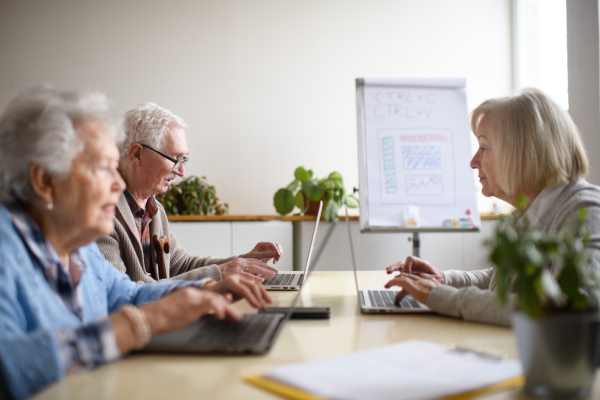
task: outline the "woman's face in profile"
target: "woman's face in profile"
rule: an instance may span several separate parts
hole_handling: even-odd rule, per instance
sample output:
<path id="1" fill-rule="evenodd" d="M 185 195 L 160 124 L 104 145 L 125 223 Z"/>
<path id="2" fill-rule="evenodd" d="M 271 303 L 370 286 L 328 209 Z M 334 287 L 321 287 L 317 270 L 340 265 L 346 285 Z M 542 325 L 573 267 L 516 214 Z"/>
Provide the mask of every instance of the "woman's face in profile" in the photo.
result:
<path id="1" fill-rule="evenodd" d="M 74 160 L 69 175 L 63 180 L 56 183 L 56 192 L 53 211 L 59 219 L 63 220 L 66 226 L 71 226 L 77 232 L 81 231 L 85 237 L 89 236 L 93 242 L 99 234 L 110 234 L 114 228 L 114 217 L 116 205 L 120 195 L 125 188 L 125 184 L 117 170 L 119 153 L 113 139 L 108 133 L 103 123 L 97 120 L 89 119 L 76 124 L 75 129 L 83 137 L 84 149 Z"/>
<path id="2" fill-rule="evenodd" d="M 503 200 L 507 200 L 507 195 L 501 188 L 496 179 L 495 163 L 494 161 L 496 149 L 494 145 L 495 141 L 495 133 L 492 127 L 490 116 L 485 116 L 480 122 L 477 129 L 476 136 L 479 144 L 479 148 L 470 163 L 471 168 L 478 170 L 479 180 L 482 186 L 482 194 L 487 197 L 493 196 Z"/>

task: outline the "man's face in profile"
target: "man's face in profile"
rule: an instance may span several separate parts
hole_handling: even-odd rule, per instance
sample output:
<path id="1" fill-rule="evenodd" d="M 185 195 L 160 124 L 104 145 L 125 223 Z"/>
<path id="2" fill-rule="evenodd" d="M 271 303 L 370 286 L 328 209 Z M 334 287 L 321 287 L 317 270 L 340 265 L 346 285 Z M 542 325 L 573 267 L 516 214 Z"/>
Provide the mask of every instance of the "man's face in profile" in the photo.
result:
<path id="1" fill-rule="evenodd" d="M 148 155 L 152 161 L 148 166 L 146 170 L 146 175 L 148 186 L 152 188 L 152 195 L 163 193 L 167 191 L 172 181 L 179 176 L 184 176 L 185 168 L 183 165 L 177 170 L 173 172 L 174 163 L 160 155 L 148 149 L 144 148 Z M 157 150 L 174 159 L 180 159 L 188 155 L 189 152 L 184 130 L 178 127 L 169 128 L 169 130 L 165 137 L 163 148 Z"/>

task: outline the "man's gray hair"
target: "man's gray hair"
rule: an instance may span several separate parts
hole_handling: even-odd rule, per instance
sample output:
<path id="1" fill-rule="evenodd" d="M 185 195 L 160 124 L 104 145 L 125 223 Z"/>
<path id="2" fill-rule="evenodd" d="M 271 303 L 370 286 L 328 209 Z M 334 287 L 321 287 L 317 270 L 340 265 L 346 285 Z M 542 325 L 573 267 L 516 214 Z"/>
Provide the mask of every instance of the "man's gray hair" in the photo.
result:
<path id="1" fill-rule="evenodd" d="M 3 200 L 12 200 L 31 201 L 38 197 L 32 188 L 29 177 L 29 168 L 31 164 L 38 164 L 48 171 L 62 178 L 69 174 L 74 159 L 83 151 L 84 143 L 83 139 L 74 126 L 81 121 L 91 119 L 100 121 L 115 141 L 119 140 L 122 133 L 120 121 L 113 114 L 111 104 L 103 93 L 92 91 L 63 91 L 47 86 L 37 86 L 24 92 L 11 102 L 0 118 L 0 195 Z"/>
<path id="2" fill-rule="evenodd" d="M 180 128 L 184 130 L 187 129 L 187 125 L 181 117 L 175 115 L 170 111 L 161 107 L 154 103 L 150 102 L 140 104 L 125 114 L 125 140 L 119 144 L 121 157 L 125 157 L 130 146 L 134 143 L 138 143 L 147 145 L 157 150 L 162 150 L 167 132 L 174 127 Z"/>

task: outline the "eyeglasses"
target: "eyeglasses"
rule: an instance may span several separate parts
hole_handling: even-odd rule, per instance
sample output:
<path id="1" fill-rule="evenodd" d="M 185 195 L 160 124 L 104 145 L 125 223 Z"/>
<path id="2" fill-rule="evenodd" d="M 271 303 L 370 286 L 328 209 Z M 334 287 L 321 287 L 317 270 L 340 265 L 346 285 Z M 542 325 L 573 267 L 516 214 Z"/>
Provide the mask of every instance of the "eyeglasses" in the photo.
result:
<path id="1" fill-rule="evenodd" d="M 188 162 L 188 158 L 184 156 L 183 158 L 179 159 L 175 159 L 168 156 L 156 150 L 151 147 L 144 144 L 140 145 L 160 155 L 165 158 L 174 163 L 173 169 L 172 170 L 173 172 L 177 171 L 184 165 Z"/>

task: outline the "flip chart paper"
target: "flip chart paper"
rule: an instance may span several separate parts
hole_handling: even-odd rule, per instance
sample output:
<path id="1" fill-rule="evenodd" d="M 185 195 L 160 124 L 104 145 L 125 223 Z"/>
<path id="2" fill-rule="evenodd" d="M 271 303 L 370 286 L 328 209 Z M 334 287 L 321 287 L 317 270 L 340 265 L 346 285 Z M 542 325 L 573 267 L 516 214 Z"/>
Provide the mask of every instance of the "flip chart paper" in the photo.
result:
<path id="1" fill-rule="evenodd" d="M 466 106 L 465 79 L 421 79 L 383 80 L 365 79 L 359 107 L 362 118 L 362 151 L 361 176 L 367 180 L 360 183 L 366 187 L 366 193 L 361 190 L 361 219 L 363 214 L 369 217 L 367 221 L 361 221 L 361 227 L 406 227 L 402 217 L 404 209 L 410 206 L 419 208 L 419 226 L 425 228 L 442 228 L 444 221 L 449 219 L 472 218 L 476 227 L 480 226 L 476 197 L 475 176 L 469 165 L 473 153 Z M 471 217 L 467 216 L 467 210 L 471 210 Z"/>

